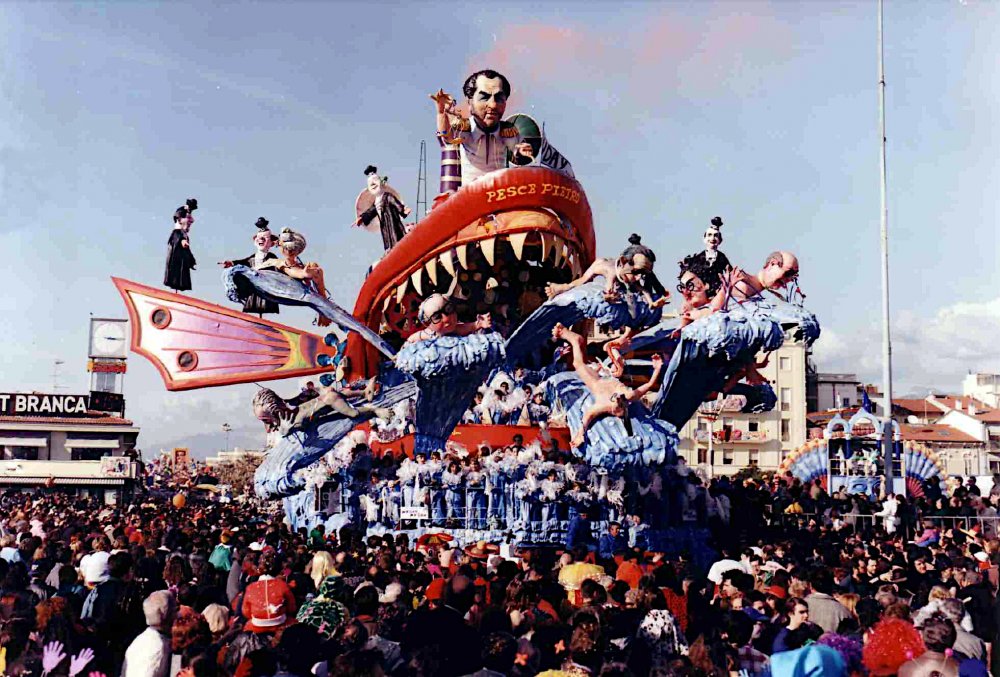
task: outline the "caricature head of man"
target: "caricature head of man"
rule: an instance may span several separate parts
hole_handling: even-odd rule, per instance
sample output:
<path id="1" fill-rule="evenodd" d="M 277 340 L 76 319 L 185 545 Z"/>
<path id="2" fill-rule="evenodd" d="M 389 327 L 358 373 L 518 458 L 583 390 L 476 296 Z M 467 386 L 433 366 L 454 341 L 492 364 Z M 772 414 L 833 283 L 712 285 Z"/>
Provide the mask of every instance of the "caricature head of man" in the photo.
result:
<path id="1" fill-rule="evenodd" d="M 457 326 L 457 310 L 449 298 L 439 293 L 431 294 L 431 295 L 421 303 L 418 312 L 418 321 L 438 335 L 445 336 L 454 332 Z"/>
<path id="2" fill-rule="evenodd" d="M 255 223 L 256 231 L 252 237 L 252 240 L 257 250 L 263 253 L 267 251 L 276 244 L 277 240 L 276 236 L 269 230 L 269 221 L 263 217 L 259 217 Z"/>
<path id="3" fill-rule="evenodd" d="M 715 251 L 721 245 L 723 238 L 720 230 L 714 226 L 710 225 L 706 230 L 704 236 L 704 242 L 706 250 Z"/>
<path id="4" fill-rule="evenodd" d="M 766 289 L 782 288 L 796 280 L 799 274 L 799 262 L 792 252 L 784 251 L 775 251 L 768 256 L 760 275 L 760 279 Z"/>
<path id="5" fill-rule="evenodd" d="M 509 82 L 504 75 L 490 69 L 486 69 L 474 73 L 468 77 L 463 86 L 463 93 L 468 100 L 470 112 L 479 127 L 485 131 L 493 131 L 503 118 L 511 89 Z"/>

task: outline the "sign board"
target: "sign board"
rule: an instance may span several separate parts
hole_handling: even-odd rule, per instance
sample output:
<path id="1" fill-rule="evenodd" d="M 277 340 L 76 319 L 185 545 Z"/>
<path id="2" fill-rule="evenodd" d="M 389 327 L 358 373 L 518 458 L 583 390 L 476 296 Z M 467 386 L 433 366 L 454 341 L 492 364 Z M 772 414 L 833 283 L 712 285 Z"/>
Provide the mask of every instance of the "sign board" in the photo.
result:
<path id="1" fill-rule="evenodd" d="M 54 415 L 69 416 L 85 416 L 89 408 L 89 397 L 85 395 L 22 393 L 0 393 L 0 415 L 15 416 L 50 416 Z"/>
<path id="2" fill-rule="evenodd" d="M 189 459 L 189 448 L 174 448 L 171 453 L 171 462 L 176 472 L 180 470 L 187 470 L 187 466 Z"/>
<path id="3" fill-rule="evenodd" d="M 90 395 L 90 406 L 91 410 L 100 412 L 115 413 L 120 415 L 124 415 L 124 398 L 122 394 L 97 391 L 92 391 Z"/>
<path id="4" fill-rule="evenodd" d="M 108 456 L 100 458 L 100 469 L 101 475 L 108 477 L 127 477 L 130 469 L 130 459 L 123 456 Z"/>
<path id="5" fill-rule="evenodd" d="M 425 506 L 400 507 L 400 519 L 405 520 L 425 520 L 429 519 L 429 508 Z"/>
<path id="6" fill-rule="evenodd" d="M 127 362 L 124 360 L 108 360 L 95 358 L 88 361 L 87 371 L 91 373 L 106 373 L 123 374 L 127 372 Z"/>
<path id="7" fill-rule="evenodd" d="M 721 399 L 702 403 L 699 407 L 699 413 L 706 415 L 710 415 L 724 413 L 734 413 L 741 412 L 747 403 L 746 397 L 742 395 L 729 395 Z"/>

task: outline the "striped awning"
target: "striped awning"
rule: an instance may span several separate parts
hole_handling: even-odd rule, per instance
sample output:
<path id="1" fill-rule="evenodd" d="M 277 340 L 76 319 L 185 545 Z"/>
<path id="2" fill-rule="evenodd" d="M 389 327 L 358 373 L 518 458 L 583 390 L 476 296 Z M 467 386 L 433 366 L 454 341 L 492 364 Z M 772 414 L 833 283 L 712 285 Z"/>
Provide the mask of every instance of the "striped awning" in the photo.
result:
<path id="1" fill-rule="evenodd" d="M 55 485 L 60 486 L 124 486 L 127 478 L 54 478 Z M 37 485 L 42 486 L 51 479 L 47 477 L 30 477 L 8 476 L 0 475 L 0 487 L 8 485 L 26 485 L 30 486 Z"/>
<path id="2" fill-rule="evenodd" d="M 0 437 L 0 446 L 40 447 L 41 448 L 48 446 L 48 441 L 46 438 L 22 437 Z"/>
<path id="3" fill-rule="evenodd" d="M 120 445 L 119 440 L 95 439 L 77 439 L 67 438 L 65 444 L 65 448 L 84 449 L 117 449 Z"/>

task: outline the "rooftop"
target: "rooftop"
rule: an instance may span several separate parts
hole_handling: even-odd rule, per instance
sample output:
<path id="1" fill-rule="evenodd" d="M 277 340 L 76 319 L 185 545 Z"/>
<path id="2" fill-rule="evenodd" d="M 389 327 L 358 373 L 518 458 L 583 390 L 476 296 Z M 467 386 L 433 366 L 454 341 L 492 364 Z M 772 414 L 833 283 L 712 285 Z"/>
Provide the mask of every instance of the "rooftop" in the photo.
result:
<path id="1" fill-rule="evenodd" d="M 88 412 L 83 416 L 22 416 L 0 415 L 0 423 L 48 424 L 113 425 L 133 426 L 133 421 L 124 418 L 96 412 Z"/>
<path id="2" fill-rule="evenodd" d="M 982 444 L 980 440 L 957 429 L 950 426 L 937 424 L 919 425 L 901 424 L 901 433 L 904 440 L 933 443 Z"/>

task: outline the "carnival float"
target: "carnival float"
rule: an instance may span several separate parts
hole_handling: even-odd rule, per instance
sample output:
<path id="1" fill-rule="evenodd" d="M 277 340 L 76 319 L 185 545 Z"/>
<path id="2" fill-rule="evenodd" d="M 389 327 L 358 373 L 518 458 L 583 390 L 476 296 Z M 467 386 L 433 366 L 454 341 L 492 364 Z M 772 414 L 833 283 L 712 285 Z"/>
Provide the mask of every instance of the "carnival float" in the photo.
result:
<path id="1" fill-rule="evenodd" d="M 308 397 L 284 398 L 264 387 L 253 401 L 253 412 L 272 434 L 273 443 L 255 477 L 256 494 L 263 499 L 283 499 L 292 525 L 343 524 L 391 529 L 462 524 L 470 539 L 527 543 L 561 542 L 568 520 L 584 511 L 596 520 L 636 514 L 648 525 L 648 547 L 670 552 L 685 539 L 678 530 L 690 472 L 677 458 L 677 432 L 704 402 L 728 395 L 743 396 L 747 411 L 773 408 L 774 392 L 756 371 L 756 360 L 791 339 L 812 343 L 820 335 L 817 319 L 802 306 L 796 256 L 778 249 L 756 274 L 734 268 L 720 251 L 722 219 L 713 219 L 705 232 L 705 250 L 681 260 L 675 300 L 655 275 L 656 254 L 616 223 L 602 226 L 607 239 L 625 244 L 611 258 L 598 257 L 593 217 L 586 191 L 534 120 L 522 115 L 502 119 L 511 86 L 495 71 L 479 71 L 465 82 L 468 115 L 457 112 L 454 99 L 442 91 L 434 94 L 441 159 L 441 191 L 428 215 L 414 226 L 400 224 L 409 210 L 373 166 L 365 169 L 370 194 L 356 200 L 357 225 L 380 222 L 386 253 L 371 269 L 350 312 L 328 296 L 321 266 L 304 261 L 305 237 L 286 228 L 274 236 L 259 218 L 253 256 L 225 263 L 223 285 L 240 310 L 114 277 L 132 321 L 131 348 L 154 364 L 169 391 L 317 376 L 323 385 Z M 536 414 L 504 426 L 466 416 L 473 402 L 504 391 L 503 384 Z M 302 330 L 262 316 L 287 305 L 313 308 L 326 334 Z M 192 216 L 182 206 L 175 215 L 182 232 L 171 239 L 193 261 L 186 238 Z M 338 499 L 325 499 L 322 487 L 336 486 Z"/>
<path id="2" fill-rule="evenodd" d="M 886 475 L 884 464 L 889 455 L 884 452 L 882 434 L 884 421 L 863 408 L 846 419 L 839 412 L 827 422 L 821 437 L 812 439 L 788 454 L 779 467 L 779 473 L 791 475 L 805 482 L 815 482 L 831 493 L 842 489 L 849 494 L 864 494 L 876 500 L 883 491 L 883 479 Z M 892 420 L 893 437 L 891 457 L 893 464 L 893 486 L 884 488 L 888 493 L 908 495 L 912 497 L 940 496 L 942 483 L 947 477 L 943 462 L 931 448 L 921 443 L 902 439 L 899 424 Z"/>

